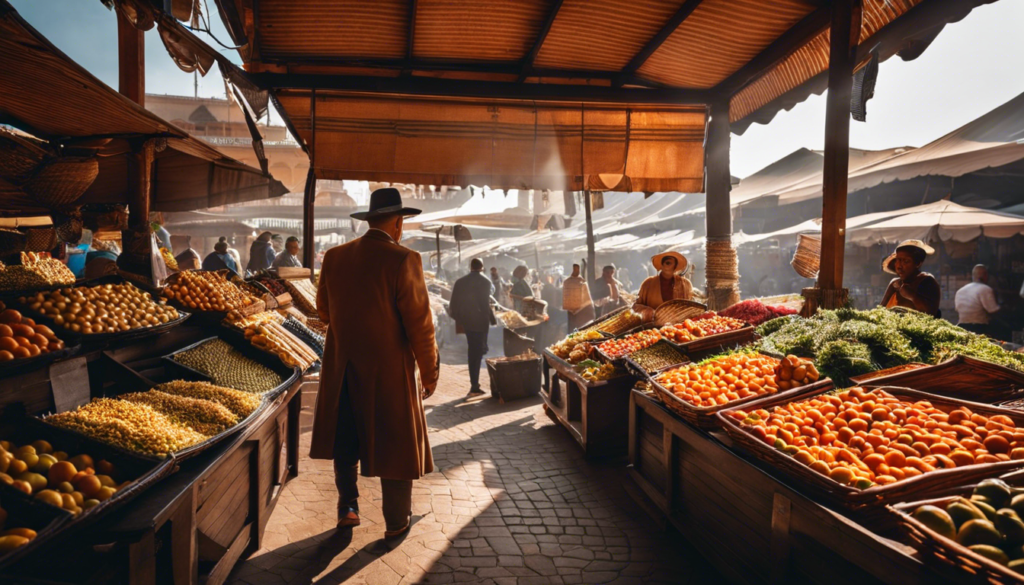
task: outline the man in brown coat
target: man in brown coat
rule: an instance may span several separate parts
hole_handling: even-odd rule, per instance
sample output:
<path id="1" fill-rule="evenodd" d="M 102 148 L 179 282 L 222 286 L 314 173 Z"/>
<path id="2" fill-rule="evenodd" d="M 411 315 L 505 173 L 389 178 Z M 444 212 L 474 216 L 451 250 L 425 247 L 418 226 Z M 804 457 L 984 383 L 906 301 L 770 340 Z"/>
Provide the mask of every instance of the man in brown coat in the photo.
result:
<path id="1" fill-rule="evenodd" d="M 412 481 L 434 470 L 422 401 L 433 393 L 439 374 L 439 359 L 420 254 L 399 245 L 404 217 L 419 214 L 419 210 L 404 208 L 398 190 L 389 188 L 372 192 L 369 211 L 352 214 L 353 218 L 368 221 L 371 229 L 362 237 L 327 251 L 323 263 L 317 299 L 318 316 L 330 326 L 327 336 L 320 387 L 315 410 L 311 454 L 313 459 L 333 459 L 339 497 L 338 527 L 358 526 L 357 463 L 364 476 L 380 477 L 387 539 L 403 535 L 410 527 Z M 418 391 L 414 369 L 418 366 L 424 391 Z"/>

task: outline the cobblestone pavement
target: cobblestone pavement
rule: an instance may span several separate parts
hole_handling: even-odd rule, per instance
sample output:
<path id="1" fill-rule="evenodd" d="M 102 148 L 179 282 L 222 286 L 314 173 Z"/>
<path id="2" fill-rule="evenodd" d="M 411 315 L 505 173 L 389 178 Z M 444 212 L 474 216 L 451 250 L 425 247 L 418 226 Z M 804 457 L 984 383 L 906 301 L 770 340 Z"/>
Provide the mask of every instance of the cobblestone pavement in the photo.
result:
<path id="1" fill-rule="evenodd" d="M 408 537 L 392 550 L 384 545 L 379 480 L 360 477 L 362 525 L 346 533 L 335 530 L 337 496 L 330 462 L 301 459 L 300 475 L 286 486 L 268 525 L 262 548 L 237 566 L 228 582 L 237 584 L 348 583 L 386 584 L 463 582 L 525 585 L 555 583 L 720 583 L 725 582 L 677 532 L 661 532 L 628 497 L 622 486 L 627 477 L 622 463 L 587 464 L 577 444 L 544 414 L 539 398 L 502 404 L 487 398 L 466 400 L 469 384 L 463 350 L 457 345 L 445 349 L 440 386 L 426 406 L 436 471 L 414 484 L 413 501 L 414 524 Z M 308 453 L 312 406 L 316 396 L 304 395 L 302 453 Z M 487 387 L 484 369 L 481 384 Z"/>

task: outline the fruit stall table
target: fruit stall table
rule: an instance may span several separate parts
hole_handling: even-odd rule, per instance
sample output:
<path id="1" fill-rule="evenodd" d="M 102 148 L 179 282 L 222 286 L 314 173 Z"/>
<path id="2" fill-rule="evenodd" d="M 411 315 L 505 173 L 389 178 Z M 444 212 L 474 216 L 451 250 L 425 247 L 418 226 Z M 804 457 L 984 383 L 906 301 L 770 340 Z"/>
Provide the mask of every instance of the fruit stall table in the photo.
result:
<path id="1" fill-rule="evenodd" d="M 553 355 L 548 349 L 544 349 L 545 363 L 556 372 L 542 388 L 541 395 L 545 403 L 545 411 L 558 423 L 565 427 L 573 438 L 580 444 L 588 458 L 603 458 L 621 456 L 626 453 L 628 436 L 628 421 L 627 416 L 630 390 L 636 379 L 628 374 L 600 382 L 591 382 L 583 379 L 568 363 Z"/>
<path id="2" fill-rule="evenodd" d="M 299 420 L 303 385 L 317 383 L 315 377 L 294 377 L 254 419 L 226 439 L 188 459 L 176 462 L 178 469 L 132 500 L 82 529 L 69 528 L 3 571 L 9 576 L 43 578 L 52 583 L 222 583 L 240 557 L 259 548 L 264 529 L 285 483 L 298 473 Z M 84 364 L 93 397 L 115 384 L 143 375 L 175 375 L 173 369 L 160 374 L 166 360 L 161 357 L 221 332 L 215 326 L 185 324 L 141 343 L 112 343 L 84 350 L 78 357 Z M 13 412 L 42 413 L 54 410 L 53 385 L 46 367 L 4 379 L 14 391 L 0 396 L 0 408 Z M 54 564 L 51 555 L 59 549 L 71 562 Z"/>
<path id="3" fill-rule="evenodd" d="M 912 548 L 875 532 L 844 513 L 819 504 L 786 484 L 771 467 L 737 452 L 725 432 L 704 432 L 681 420 L 648 395 L 636 389 L 630 393 L 629 418 L 629 474 L 636 484 L 627 486 L 629 492 L 657 520 L 671 523 L 690 540 L 694 547 L 732 581 L 739 583 L 785 582 L 850 583 L 934 583 L 938 579 L 916 556 Z"/>

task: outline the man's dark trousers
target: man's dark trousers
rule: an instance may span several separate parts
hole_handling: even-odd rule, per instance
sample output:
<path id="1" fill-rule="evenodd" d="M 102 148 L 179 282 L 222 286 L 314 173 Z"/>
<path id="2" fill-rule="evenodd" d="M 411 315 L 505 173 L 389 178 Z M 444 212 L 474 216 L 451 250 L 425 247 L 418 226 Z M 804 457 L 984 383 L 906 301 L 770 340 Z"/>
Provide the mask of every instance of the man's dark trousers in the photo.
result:
<path id="1" fill-rule="evenodd" d="M 480 390 L 479 382 L 481 363 L 488 350 L 487 339 L 488 341 L 488 331 L 465 331 L 468 345 L 468 366 L 471 385 L 471 391 L 475 391 Z"/>

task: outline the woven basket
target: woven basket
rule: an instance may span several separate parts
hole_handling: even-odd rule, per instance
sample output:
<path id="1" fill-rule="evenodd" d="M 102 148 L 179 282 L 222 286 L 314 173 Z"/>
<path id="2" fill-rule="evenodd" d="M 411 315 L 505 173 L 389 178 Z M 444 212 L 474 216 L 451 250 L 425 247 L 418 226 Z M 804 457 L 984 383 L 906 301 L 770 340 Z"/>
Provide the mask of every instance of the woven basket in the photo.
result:
<path id="1" fill-rule="evenodd" d="M 32 172 L 38 167 L 47 156 L 47 152 L 30 141 L 4 130 L 0 129 L 0 177 L 19 183 L 31 176 Z"/>
<path id="2" fill-rule="evenodd" d="M 801 234 L 798 237 L 798 244 L 793 257 L 791 261 L 791 265 L 798 274 L 803 277 L 812 279 L 817 278 L 820 264 L 821 242 L 820 236 Z"/>
<path id="3" fill-rule="evenodd" d="M 809 492 L 825 501 L 858 513 L 876 513 L 886 505 L 906 500 L 924 493 L 933 493 L 937 490 L 966 484 L 1024 467 L 1024 460 L 1014 460 L 996 463 L 980 464 L 948 469 L 941 469 L 883 486 L 878 485 L 862 490 L 841 484 L 812 470 L 786 454 L 766 444 L 747 431 L 729 414 L 734 408 L 729 405 L 716 415 L 734 443 L 755 457 L 775 467 Z M 934 406 L 947 412 L 966 405 L 974 413 L 990 416 L 998 414 L 1008 416 L 1020 427 L 1024 427 L 1024 413 L 961 400 L 943 397 L 906 388 L 887 386 L 881 388 L 899 399 L 912 402 L 927 400 Z M 826 386 L 821 383 L 767 397 L 746 405 L 745 411 L 765 409 L 831 392 L 832 383 L 828 379 Z"/>
<path id="4" fill-rule="evenodd" d="M 27 228 L 25 231 L 25 251 L 36 252 L 45 252 L 53 250 L 56 246 L 58 241 L 56 230 L 52 227 L 42 227 L 40 228 Z"/>
<path id="5" fill-rule="evenodd" d="M 944 508 L 956 498 L 951 496 L 889 506 L 888 510 L 896 517 L 896 522 L 918 552 L 926 559 L 936 561 L 935 569 L 944 569 L 950 579 L 957 580 L 966 580 L 976 583 L 1024 585 L 1024 576 L 992 560 L 975 553 L 957 542 L 937 534 L 911 515 L 919 506 L 932 505 Z M 962 496 L 969 497 L 971 491 L 967 490 Z"/>
<path id="6" fill-rule="evenodd" d="M 565 281 L 563 285 L 562 309 L 571 312 L 575 312 L 583 308 L 592 303 L 587 283 L 581 279 L 578 280 L 570 278 Z"/>
<path id="7" fill-rule="evenodd" d="M 109 205 L 100 205 L 96 206 L 90 205 L 83 207 L 82 212 L 83 225 L 94 232 L 103 230 L 114 231 L 122 231 L 127 229 L 128 225 L 128 216 L 127 211 L 123 205 L 111 204 Z"/>
<path id="8" fill-rule="evenodd" d="M 654 324 L 659 327 L 670 324 L 680 323 L 687 319 L 695 317 L 704 313 L 707 311 L 707 306 L 699 302 L 677 299 L 668 301 L 659 306 L 654 312 Z"/>
<path id="9" fill-rule="evenodd" d="M 26 237 L 24 233 L 18 230 L 0 228 L 0 256 L 4 256 L 24 251 L 26 244 Z"/>
<path id="10" fill-rule="evenodd" d="M 32 195 L 44 206 L 54 208 L 70 205 L 80 198 L 96 179 L 99 170 L 98 159 L 94 157 L 66 157 L 54 159 L 37 169 L 31 178 L 26 181 L 24 187 L 26 191 Z"/>

